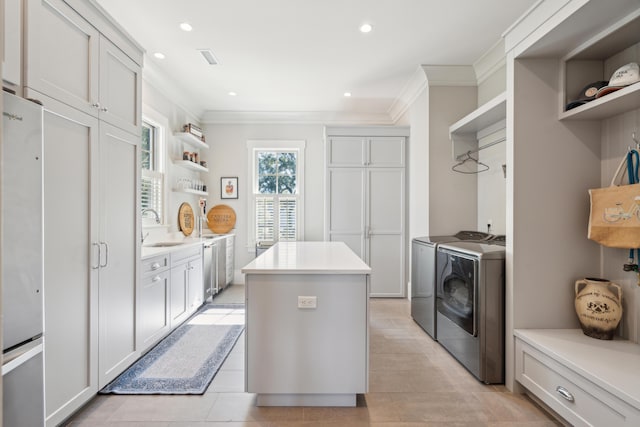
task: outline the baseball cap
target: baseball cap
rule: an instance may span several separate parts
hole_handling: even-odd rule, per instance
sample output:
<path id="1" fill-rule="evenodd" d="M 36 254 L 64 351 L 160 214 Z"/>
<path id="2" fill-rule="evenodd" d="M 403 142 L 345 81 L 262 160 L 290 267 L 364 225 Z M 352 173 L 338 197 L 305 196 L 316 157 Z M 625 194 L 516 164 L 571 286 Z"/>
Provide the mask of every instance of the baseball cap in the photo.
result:
<path id="1" fill-rule="evenodd" d="M 589 84 L 584 87 L 580 92 L 580 97 L 568 103 L 565 110 L 569 110 L 576 107 L 584 104 L 595 99 L 599 89 L 600 89 L 608 85 L 609 81 L 597 81 Z"/>
<path id="2" fill-rule="evenodd" d="M 640 68 L 637 63 L 631 62 L 617 69 L 610 78 L 608 85 L 599 89 L 595 98 L 599 98 L 613 92 L 640 81 Z"/>

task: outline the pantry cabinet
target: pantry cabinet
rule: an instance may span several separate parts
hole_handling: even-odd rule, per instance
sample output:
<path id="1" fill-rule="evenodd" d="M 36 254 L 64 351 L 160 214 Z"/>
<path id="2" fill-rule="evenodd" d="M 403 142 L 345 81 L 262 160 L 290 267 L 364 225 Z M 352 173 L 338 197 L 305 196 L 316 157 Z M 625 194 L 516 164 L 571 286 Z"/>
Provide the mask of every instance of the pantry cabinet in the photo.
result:
<path id="1" fill-rule="evenodd" d="M 405 150 L 406 128 L 365 129 L 331 128 L 327 130 L 326 147 L 326 186 L 325 241 L 343 241 L 372 268 L 371 279 L 371 297 L 404 297 L 405 293 Z M 369 136 L 357 135 L 366 132 Z M 383 135 L 375 135 L 376 131 Z"/>
<path id="2" fill-rule="evenodd" d="M 137 337 L 137 311 L 140 253 L 139 203 L 140 77 L 142 50 L 117 29 L 94 2 L 71 0 L 25 0 L 23 95 L 38 100 L 44 105 L 45 173 L 44 197 L 45 233 L 45 347 L 45 410 L 47 427 L 58 425 L 90 399 L 134 361 L 140 353 Z"/>
<path id="3" fill-rule="evenodd" d="M 26 0 L 25 63 L 24 69 L 25 79 L 24 85 L 30 89 L 49 96 L 88 114 L 140 136 L 141 114 L 141 71 L 142 55 L 132 59 L 109 40 L 91 23 L 79 14 L 63 0 Z"/>

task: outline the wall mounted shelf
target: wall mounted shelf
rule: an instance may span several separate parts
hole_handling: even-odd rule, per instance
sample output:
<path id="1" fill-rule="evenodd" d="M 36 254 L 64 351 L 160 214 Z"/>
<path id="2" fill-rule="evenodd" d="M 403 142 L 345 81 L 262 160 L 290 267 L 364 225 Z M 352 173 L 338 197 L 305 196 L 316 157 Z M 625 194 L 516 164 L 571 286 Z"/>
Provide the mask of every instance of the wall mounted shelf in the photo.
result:
<path id="1" fill-rule="evenodd" d="M 199 172 L 207 172 L 210 170 L 209 169 L 198 164 L 194 162 L 186 160 L 174 160 L 173 163 L 178 166 L 191 170 Z"/>
<path id="2" fill-rule="evenodd" d="M 190 145 L 195 148 L 200 148 L 209 149 L 209 145 L 204 142 L 195 136 L 189 133 L 182 132 L 178 132 L 173 135 L 180 140 Z"/>
<path id="3" fill-rule="evenodd" d="M 190 189 L 182 189 L 174 188 L 173 191 L 175 192 L 179 192 L 183 193 L 192 194 L 203 196 L 208 196 L 208 192 Z"/>

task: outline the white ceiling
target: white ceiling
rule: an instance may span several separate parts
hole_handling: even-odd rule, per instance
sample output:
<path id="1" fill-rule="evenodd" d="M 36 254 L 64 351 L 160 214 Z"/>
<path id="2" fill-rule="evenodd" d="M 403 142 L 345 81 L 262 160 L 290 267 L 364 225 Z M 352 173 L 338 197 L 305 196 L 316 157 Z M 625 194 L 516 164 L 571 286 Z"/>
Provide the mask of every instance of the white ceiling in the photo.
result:
<path id="1" fill-rule="evenodd" d="M 282 112 L 324 112 L 374 114 L 386 114 L 419 65 L 471 65 L 500 40 L 501 34 L 538 0 L 96 0 L 146 50 L 145 61 L 177 84 L 181 92 L 201 111 Z M 209 66 L 196 49 L 211 48 L 221 64 Z M 373 24 L 373 32 L 366 34 L 359 32 L 358 27 L 365 22 Z M 179 27 L 180 22 L 190 22 L 194 31 L 184 33 Z M 167 55 L 164 60 L 155 59 L 152 54 L 159 51 Z M 351 99 L 342 96 L 347 90 L 352 93 Z M 230 91 L 236 92 L 237 96 L 229 96 Z"/>

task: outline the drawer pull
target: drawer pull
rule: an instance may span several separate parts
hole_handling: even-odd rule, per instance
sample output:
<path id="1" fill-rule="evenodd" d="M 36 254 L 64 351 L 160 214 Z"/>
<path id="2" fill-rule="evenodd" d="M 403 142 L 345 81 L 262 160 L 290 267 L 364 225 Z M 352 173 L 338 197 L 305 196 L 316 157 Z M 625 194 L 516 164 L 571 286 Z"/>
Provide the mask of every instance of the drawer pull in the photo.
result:
<path id="1" fill-rule="evenodd" d="M 152 282 L 157 282 L 161 280 L 160 276 L 155 276 L 152 280 Z"/>
<path id="2" fill-rule="evenodd" d="M 156 262 L 154 262 L 151 266 L 151 270 L 155 270 L 161 267 L 160 263 Z"/>
<path id="3" fill-rule="evenodd" d="M 561 397 L 570 402 L 574 402 L 574 398 L 572 394 L 565 388 L 561 386 L 556 386 L 556 391 Z"/>

